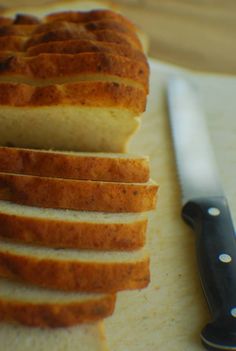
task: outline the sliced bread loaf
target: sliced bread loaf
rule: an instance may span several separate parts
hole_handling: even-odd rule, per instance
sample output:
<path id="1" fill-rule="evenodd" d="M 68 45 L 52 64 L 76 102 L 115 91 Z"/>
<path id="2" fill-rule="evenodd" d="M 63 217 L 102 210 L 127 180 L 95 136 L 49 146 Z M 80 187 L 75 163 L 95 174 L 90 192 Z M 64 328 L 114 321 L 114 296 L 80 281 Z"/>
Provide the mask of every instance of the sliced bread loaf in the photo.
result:
<path id="1" fill-rule="evenodd" d="M 51 329 L 47 328 L 33 328 L 16 324 L 0 323 L 0 329 L 1 351 L 76 351 L 108 351 L 108 349 L 103 322 L 96 322 L 72 327 Z"/>
<path id="2" fill-rule="evenodd" d="M 31 147 L 47 149 L 70 150 L 124 152 L 131 135 L 136 131 L 140 123 L 137 116 L 145 110 L 146 98 L 144 90 L 122 84 L 109 82 L 99 82 L 93 81 L 40 87 L 13 83 L 0 83 L 0 145 Z"/>
<path id="3" fill-rule="evenodd" d="M 115 214 L 66 210 L 43 209 L 35 207 L 29 207 L 8 202 L 0 201 L 0 237 L 23 243 L 40 245 L 48 247 L 61 248 L 72 248 L 102 250 L 132 250 L 140 248 L 145 244 L 147 221 L 147 216 L 143 215 L 130 213 L 126 214 Z"/>
<path id="4" fill-rule="evenodd" d="M 21 324 L 36 327 L 49 327 L 54 328 L 71 326 L 82 323 L 93 322 L 107 317 L 113 313 L 115 304 L 115 295 L 107 294 L 79 293 L 63 292 L 39 288 L 34 286 L 20 283 L 1 278 L 0 281 L 0 321 L 11 322 L 17 322 Z"/>
<path id="5" fill-rule="evenodd" d="M 146 287 L 149 282 L 149 257 L 145 247 L 140 250 L 129 252 L 123 252 L 117 251 L 113 252 L 103 251 L 84 251 L 65 249 L 54 249 L 35 247 L 28 245 L 21 245 L 1 240 L 0 244 L 0 276 L 8 278 L 20 279 L 26 282 L 40 286 L 55 289 L 71 291 L 79 291 L 109 293 L 127 289 L 138 289 Z"/>
<path id="6" fill-rule="evenodd" d="M 18 174 L 0 173 L 0 199 L 26 205 L 48 208 L 54 208 L 71 209 L 88 211 L 111 212 L 143 212 L 152 210 L 156 207 L 156 202 L 158 186 L 152 181 L 145 183 L 127 183 L 109 182 L 65 179 L 23 175 Z"/>
<path id="7" fill-rule="evenodd" d="M 0 172 L 25 174 L 32 175 L 73 179 L 112 181 L 123 182 L 148 182 L 150 174 L 148 157 L 131 154 L 98 153 L 70 152 L 64 152 L 48 150 L 27 149 L 21 148 L 0 147 Z"/>

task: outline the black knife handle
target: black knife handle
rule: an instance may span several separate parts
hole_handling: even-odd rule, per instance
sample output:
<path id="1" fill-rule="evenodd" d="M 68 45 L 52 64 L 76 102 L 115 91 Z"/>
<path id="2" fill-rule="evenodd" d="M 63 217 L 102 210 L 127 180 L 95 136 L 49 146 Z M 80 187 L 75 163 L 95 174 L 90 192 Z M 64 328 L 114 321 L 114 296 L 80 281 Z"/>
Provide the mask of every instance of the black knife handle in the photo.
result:
<path id="1" fill-rule="evenodd" d="M 210 350 L 236 350 L 236 242 L 234 229 L 227 201 L 224 197 L 213 197 L 209 198 L 198 198 L 188 202 L 183 208 L 182 213 L 183 218 L 194 230 L 196 234 L 196 245 L 197 257 L 202 285 L 209 307 L 212 317 L 212 322 L 208 324 L 202 331 L 201 336 L 204 346 Z"/>

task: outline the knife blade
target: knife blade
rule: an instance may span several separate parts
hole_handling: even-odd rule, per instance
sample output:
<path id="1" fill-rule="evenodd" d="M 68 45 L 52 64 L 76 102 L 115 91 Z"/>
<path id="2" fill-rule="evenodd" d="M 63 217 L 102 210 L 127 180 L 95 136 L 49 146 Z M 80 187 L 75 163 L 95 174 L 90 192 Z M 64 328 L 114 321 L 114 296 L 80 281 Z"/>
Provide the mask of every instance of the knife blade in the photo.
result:
<path id="1" fill-rule="evenodd" d="M 200 336 L 203 344 L 208 350 L 236 350 L 236 244 L 235 233 L 229 207 L 221 183 L 204 116 L 196 91 L 190 83 L 180 78 L 173 78 L 168 82 L 167 95 L 169 114 L 169 120 L 172 133 L 173 146 L 182 193 L 182 219 L 193 228 L 196 236 L 196 251 L 201 283 L 211 313 L 212 321 L 203 328 Z"/>

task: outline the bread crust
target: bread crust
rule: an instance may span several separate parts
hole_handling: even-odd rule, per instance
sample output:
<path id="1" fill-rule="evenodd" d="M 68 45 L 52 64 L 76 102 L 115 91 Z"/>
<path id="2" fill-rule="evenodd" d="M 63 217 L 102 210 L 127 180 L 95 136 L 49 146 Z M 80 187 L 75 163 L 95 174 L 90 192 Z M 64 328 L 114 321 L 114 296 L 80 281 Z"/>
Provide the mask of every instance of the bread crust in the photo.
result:
<path id="1" fill-rule="evenodd" d="M 0 50 L 2 54 L 5 51 L 12 51 L 17 52 L 15 51 L 23 52 L 24 50 L 25 39 L 24 37 L 14 36 L 10 36 L 10 35 L 8 36 L 0 37 Z"/>
<path id="2" fill-rule="evenodd" d="M 66 41 L 69 40 L 89 40 L 110 43 L 114 43 L 131 47 L 140 50 L 142 45 L 136 42 L 131 38 L 121 33 L 117 33 L 111 30 L 101 30 L 94 32 L 82 32 L 79 36 L 77 32 L 72 35 L 70 32 L 60 31 L 55 31 L 50 33 L 52 34 L 43 37 L 43 35 L 34 39 L 34 41 L 29 42 L 26 37 L 16 36 L 11 35 L 0 37 L 0 50 L 8 50 L 25 52 L 31 47 L 45 43 Z"/>
<path id="3" fill-rule="evenodd" d="M 23 175 L 0 173 L 0 199 L 10 201 L 21 204 L 46 208 L 54 208 L 71 209 L 88 211 L 111 212 L 115 213 L 130 212 L 143 212 L 155 209 L 158 186 L 154 182 L 153 184 L 145 183 L 134 184 L 109 182 L 74 180 Z"/>
<path id="4" fill-rule="evenodd" d="M 103 10 L 99 9 L 101 10 L 92 10 L 87 12 L 71 11 L 61 12 L 49 14 L 49 15 L 45 17 L 45 22 L 52 22 L 65 21 L 75 23 L 84 23 L 93 21 L 106 20 L 113 20 L 114 22 L 118 22 L 123 24 L 124 26 L 129 28 L 130 30 L 135 31 L 137 30 L 137 27 L 129 20 L 120 14 L 116 12 L 109 10 L 105 9 Z"/>
<path id="5" fill-rule="evenodd" d="M 147 91 L 148 87 L 149 68 L 147 63 L 133 60 L 126 57 L 105 53 L 97 52 L 92 53 L 81 53 L 72 55 L 66 54 L 42 54 L 32 57 L 13 56 L 1 59 L 0 66 L 0 77 L 7 76 L 17 83 L 18 77 L 41 79 L 50 79 L 51 84 L 54 84 L 53 79 L 61 78 L 63 84 L 63 78 L 74 76 L 78 77 L 78 82 L 80 75 L 90 75 L 95 74 L 112 76 L 129 79 L 138 83 Z"/>
<path id="6" fill-rule="evenodd" d="M 63 20 L 61 21 L 45 23 L 34 27 L 32 25 L 31 28 L 31 32 L 33 35 L 43 33 L 50 32 L 51 30 L 58 29 L 73 30 L 73 27 L 76 31 L 80 28 L 87 31 L 108 30 L 112 30 L 130 35 L 132 37 L 137 38 L 137 36 L 134 30 L 129 28 L 131 27 L 126 24 L 127 23 L 120 23 L 118 19 L 118 21 L 113 19 L 102 19 L 98 20 L 94 20 L 83 23 L 73 23 L 66 21 Z"/>
<path id="7" fill-rule="evenodd" d="M 0 26 L 0 36 L 13 35 L 15 36 L 32 37 L 39 34 L 48 33 L 54 30 L 77 32 L 83 31 L 87 31 L 110 30 L 123 33 L 128 35 L 136 40 L 137 37 L 134 31 L 128 28 L 122 24 L 113 20 L 101 20 L 97 21 L 93 21 L 85 23 L 71 23 L 63 21 L 59 21 L 55 23 L 53 22 L 48 23 L 39 25 L 25 24 L 21 24 L 13 25 L 15 24 L 8 25 L 4 25 Z"/>
<path id="8" fill-rule="evenodd" d="M 27 37 L 31 35 L 32 34 L 33 28 L 37 28 L 37 26 L 34 26 L 26 24 L 15 25 L 11 24 L 12 25 L 5 25 L 0 27 L 0 37 L 9 36 L 18 36 Z"/>
<path id="9" fill-rule="evenodd" d="M 39 327 L 43 328 L 48 327 L 53 328 L 74 326 L 76 324 L 92 322 L 108 317 L 113 313 L 115 305 L 116 296 L 113 294 L 108 295 L 108 294 L 96 299 L 84 301 L 75 301 L 67 303 L 48 302 L 50 303 L 35 302 L 35 303 L 22 300 L 11 300 L 0 298 L 0 320 L 3 321 L 15 322 L 32 327 Z"/>
<path id="10" fill-rule="evenodd" d="M 106 29 L 94 31 L 87 31 L 79 29 L 71 31 L 65 30 L 63 29 L 59 30 L 55 29 L 48 32 L 36 35 L 32 37 L 25 41 L 25 45 L 24 48 L 27 49 L 32 46 L 48 42 L 66 40 L 75 39 L 98 40 L 98 41 L 113 42 L 120 44 L 126 44 L 137 49 L 142 50 L 141 44 L 139 40 L 136 36 L 132 36 L 126 33 L 118 32 L 110 29 Z"/>
<path id="11" fill-rule="evenodd" d="M 67 153 L 67 154 L 50 151 L 5 147 L 0 147 L 0 172 L 15 173 L 31 175 L 62 178 L 69 179 L 96 180 L 118 182 L 147 182 L 150 176 L 149 163 L 147 158 L 124 158 L 114 155 L 114 157 L 107 157 L 104 155 L 92 156 L 92 155 Z"/>
<path id="12" fill-rule="evenodd" d="M 118 291 L 125 290 L 140 289 L 146 287 L 150 281 L 149 262 L 149 256 L 144 257 L 141 261 L 133 262 L 114 263 L 110 262 L 87 262 L 68 260 L 62 260 L 39 258 L 27 255 L 14 254 L 9 251 L 5 252 L 0 247 L 0 276 L 8 278 L 18 279 L 41 287 L 69 291 L 97 292 L 100 293 L 114 293 Z"/>
<path id="13" fill-rule="evenodd" d="M 52 85 L 39 87 L 35 87 L 27 84 L 0 83 L 0 105 L 4 105 L 18 107 L 32 107 L 62 105 L 110 108 L 126 109 L 132 111 L 134 115 L 144 112 L 146 105 L 146 96 L 143 89 L 116 83 L 106 82 L 86 82 L 80 81 L 82 82 L 59 85 Z"/>
<path id="14" fill-rule="evenodd" d="M 138 249 L 144 246 L 147 226 L 147 219 L 145 218 L 129 223 L 100 223 L 67 221 L 62 219 L 43 218 L 39 217 L 33 217 L 22 215 L 17 215 L 5 213 L 0 211 L 0 238 L 9 239 L 15 242 L 22 242 L 22 243 L 39 245 L 47 247 L 88 249 L 97 250 L 121 250 L 125 251 Z"/>
<path id="15" fill-rule="evenodd" d="M 71 54 L 75 54 L 89 52 L 99 52 L 122 56 L 138 61 L 147 62 L 146 56 L 141 51 L 126 45 L 89 40 L 84 40 L 76 39 L 74 40 L 60 41 L 44 43 L 31 47 L 26 51 L 25 56 L 35 56 L 41 53 L 52 53 Z M 4 52 L 0 53 L 4 55 Z M 15 54 L 13 51 L 11 54 Z M 10 55 L 10 53 L 7 54 Z"/>

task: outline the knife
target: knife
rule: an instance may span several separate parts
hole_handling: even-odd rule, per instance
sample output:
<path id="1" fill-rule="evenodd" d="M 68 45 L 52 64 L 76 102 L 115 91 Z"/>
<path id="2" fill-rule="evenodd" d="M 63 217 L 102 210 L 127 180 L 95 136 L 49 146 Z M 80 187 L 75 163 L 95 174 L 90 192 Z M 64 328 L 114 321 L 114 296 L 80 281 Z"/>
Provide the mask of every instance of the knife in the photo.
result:
<path id="1" fill-rule="evenodd" d="M 212 321 L 205 326 L 201 333 L 201 341 L 207 350 L 236 350 L 236 242 L 234 228 L 228 204 L 221 185 L 215 160 L 209 137 L 203 112 L 196 92 L 193 86 L 182 78 L 172 78 L 168 83 L 167 94 L 169 118 L 178 173 L 182 191 L 182 219 L 193 228 L 196 238 L 196 252 L 201 282 L 211 315 Z"/>

